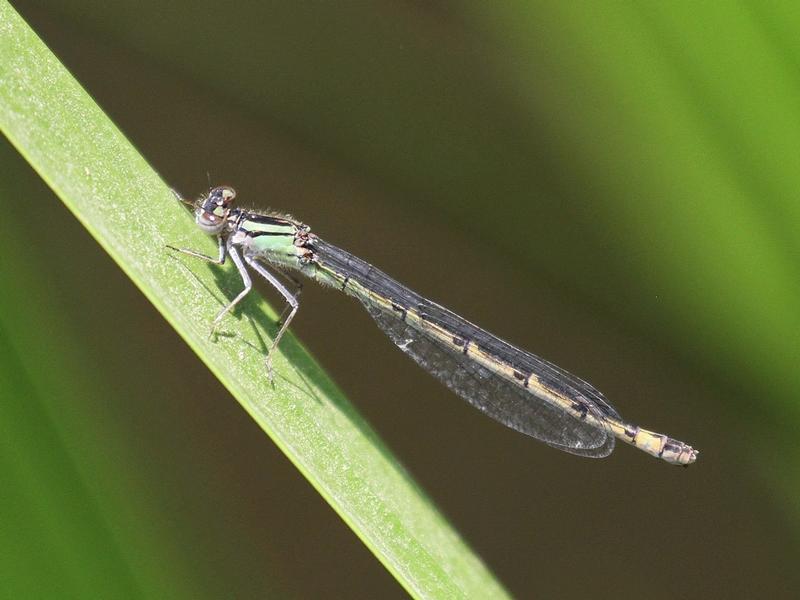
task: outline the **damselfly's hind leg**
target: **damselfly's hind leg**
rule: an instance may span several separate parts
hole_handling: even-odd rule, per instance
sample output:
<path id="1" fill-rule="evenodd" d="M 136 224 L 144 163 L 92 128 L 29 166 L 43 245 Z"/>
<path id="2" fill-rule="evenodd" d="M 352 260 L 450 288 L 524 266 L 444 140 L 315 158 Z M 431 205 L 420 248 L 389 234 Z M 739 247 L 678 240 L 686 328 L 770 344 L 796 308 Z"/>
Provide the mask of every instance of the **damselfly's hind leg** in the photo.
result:
<path id="1" fill-rule="evenodd" d="M 273 381 L 272 355 L 297 312 L 299 305 L 298 297 L 299 295 L 299 289 L 294 294 L 271 273 L 266 267 L 261 264 L 252 256 L 245 255 L 245 259 L 249 265 L 270 283 L 285 299 L 289 312 L 285 319 L 281 318 L 279 322 L 281 325 L 268 351 L 266 359 L 266 363 L 269 380 Z"/>
<path id="2" fill-rule="evenodd" d="M 289 293 L 293 296 L 295 300 L 299 302 L 299 298 L 303 290 L 303 283 L 287 273 L 277 268 L 274 273 L 281 275 L 295 287 Z M 292 304 L 287 302 L 279 316 L 276 323 L 278 326 L 282 325 L 286 316 L 292 309 Z"/>

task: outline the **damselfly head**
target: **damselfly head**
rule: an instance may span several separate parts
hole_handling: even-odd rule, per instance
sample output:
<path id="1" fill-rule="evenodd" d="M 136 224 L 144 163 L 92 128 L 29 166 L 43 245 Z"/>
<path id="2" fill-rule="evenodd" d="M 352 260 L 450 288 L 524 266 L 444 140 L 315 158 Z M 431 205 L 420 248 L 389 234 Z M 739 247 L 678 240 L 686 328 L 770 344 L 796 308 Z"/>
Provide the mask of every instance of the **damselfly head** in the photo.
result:
<path id="1" fill-rule="evenodd" d="M 220 234 L 226 225 L 233 201 L 235 199 L 236 193 L 233 188 L 226 186 L 219 186 L 210 190 L 206 196 L 197 201 L 195 205 L 195 219 L 197 224 L 204 232 L 214 235 Z"/>

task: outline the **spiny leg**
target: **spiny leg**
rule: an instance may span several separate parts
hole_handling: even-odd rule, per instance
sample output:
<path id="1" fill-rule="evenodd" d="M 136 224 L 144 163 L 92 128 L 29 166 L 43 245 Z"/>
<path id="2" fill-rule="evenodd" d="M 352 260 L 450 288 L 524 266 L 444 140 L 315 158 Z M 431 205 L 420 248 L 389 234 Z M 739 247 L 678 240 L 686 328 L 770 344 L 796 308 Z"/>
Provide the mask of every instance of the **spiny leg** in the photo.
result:
<path id="1" fill-rule="evenodd" d="M 278 332 L 272 342 L 267 354 L 266 361 L 269 380 L 273 380 L 272 360 L 272 352 L 276 349 L 283 335 L 297 312 L 299 305 L 296 294 L 294 295 L 267 269 L 262 264 L 258 263 L 254 257 L 245 255 L 245 259 L 250 266 L 254 269 L 272 285 L 284 298 L 290 308 L 290 312 L 281 325 Z"/>
<path id="2" fill-rule="evenodd" d="M 298 302 L 303 289 L 303 283 L 288 273 L 279 269 L 275 269 L 275 274 L 283 276 L 288 281 L 296 287 L 290 293 Z M 291 311 L 292 305 L 287 303 L 280 314 L 276 324 L 280 326 L 283 322 L 287 312 Z M 259 260 L 260 256 L 253 256 L 252 260 Z"/>
<path id="3" fill-rule="evenodd" d="M 227 305 L 217 314 L 213 322 L 211 331 L 209 337 L 213 336 L 223 317 L 229 312 L 249 293 L 252 288 L 252 282 L 248 272 L 238 252 L 234 246 L 230 245 L 225 245 L 221 247 L 221 251 L 224 261 L 224 252 L 230 255 L 233 261 L 236 266 L 245 288 Z"/>
<path id="4" fill-rule="evenodd" d="M 218 236 L 218 245 L 219 253 L 217 259 L 190 249 L 173 247 L 175 246 L 167 245 L 166 247 L 172 250 L 211 262 L 215 264 L 224 265 L 227 252 L 226 243 L 225 239 L 221 236 Z"/>

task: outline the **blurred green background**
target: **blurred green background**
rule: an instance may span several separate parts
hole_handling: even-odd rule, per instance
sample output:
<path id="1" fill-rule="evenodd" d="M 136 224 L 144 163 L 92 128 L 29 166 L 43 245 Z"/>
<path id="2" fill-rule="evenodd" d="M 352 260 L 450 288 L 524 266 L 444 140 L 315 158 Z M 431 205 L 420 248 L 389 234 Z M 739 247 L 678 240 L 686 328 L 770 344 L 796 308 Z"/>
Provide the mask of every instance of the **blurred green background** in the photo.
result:
<path id="1" fill-rule="evenodd" d="M 691 469 L 673 469 L 624 446 L 606 461 L 578 460 L 506 430 L 457 399 L 392 347 L 355 302 L 307 284 L 294 330 L 497 576 L 519 597 L 648 594 L 654 597 L 787 596 L 797 589 L 800 453 L 797 449 L 800 327 L 800 76 L 800 8 L 796 4 L 650 3 L 316 2 L 242 3 L 233 10 L 212 2 L 97 2 L 16 0 L 12 3 L 170 184 L 190 196 L 215 183 L 235 184 L 244 205 L 290 211 L 319 233 L 499 335 L 555 361 L 601 388 L 627 419 L 692 443 L 702 454 Z M 5 140 L 0 147 L 0 593 L 118 597 L 403 597 L 401 588 L 251 421 Z"/>

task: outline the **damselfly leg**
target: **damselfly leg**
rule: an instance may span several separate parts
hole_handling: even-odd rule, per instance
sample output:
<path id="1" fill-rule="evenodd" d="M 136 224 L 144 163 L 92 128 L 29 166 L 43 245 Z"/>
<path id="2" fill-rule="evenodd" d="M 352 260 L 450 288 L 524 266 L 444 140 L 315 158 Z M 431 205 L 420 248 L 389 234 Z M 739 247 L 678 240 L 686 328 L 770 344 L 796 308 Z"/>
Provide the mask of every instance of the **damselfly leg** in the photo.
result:
<path id="1" fill-rule="evenodd" d="M 266 359 L 268 374 L 271 381 L 273 377 L 272 364 L 271 359 L 273 352 L 277 347 L 281 339 L 298 310 L 299 306 L 298 296 L 301 290 L 297 290 L 294 295 L 263 265 L 258 262 L 258 257 L 245 255 L 245 259 L 249 265 L 261 275 L 275 289 L 283 296 L 289 310 L 288 316 L 284 319 L 285 308 L 279 320 L 280 327 L 268 351 Z"/>
<path id="2" fill-rule="evenodd" d="M 299 306 L 298 298 L 302 290 L 302 284 L 287 273 L 280 273 L 296 286 L 294 292 L 290 291 L 277 277 L 258 261 L 259 257 L 246 254 L 243 259 L 275 289 L 283 296 L 286 305 L 282 311 L 277 322 L 279 329 L 267 352 L 266 365 L 269 379 L 273 380 L 273 372 L 271 356 L 298 310 Z M 218 239 L 219 249 L 219 257 L 215 258 L 186 248 L 180 248 L 168 245 L 169 249 L 215 264 L 223 265 L 228 254 L 237 268 L 244 287 L 234 299 L 220 310 L 213 320 L 209 337 L 213 337 L 223 319 L 252 290 L 252 280 L 237 249 L 225 241 L 220 235 Z"/>
<path id="3" fill-rule="evenodd" d="M 224 265 L 227 252 L 225 246 L 225 241 L 220 238 L 218 240 L 219 256 L 216 258 L 185 248 L 180 248 L 169 245 L 165 246 L 172 250 L 219 265 Z"/>

